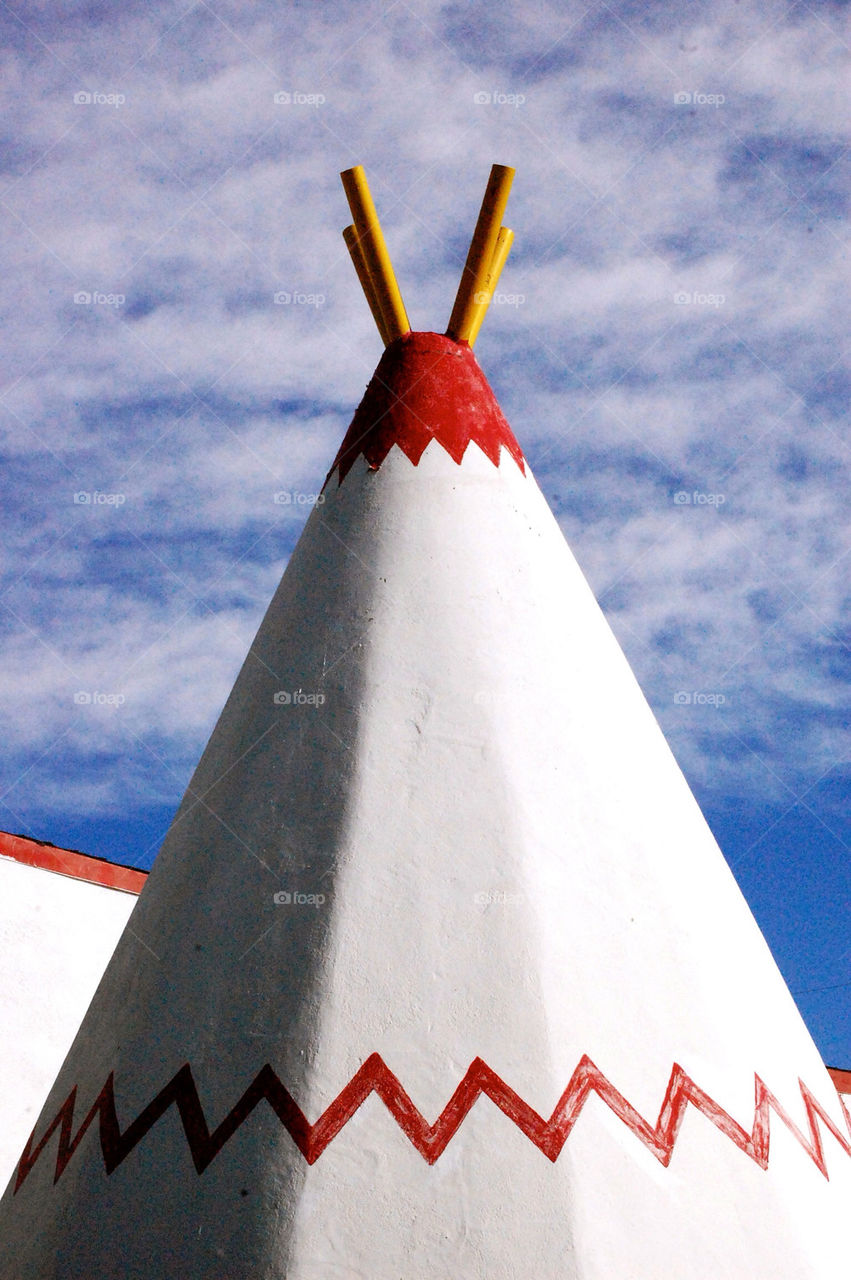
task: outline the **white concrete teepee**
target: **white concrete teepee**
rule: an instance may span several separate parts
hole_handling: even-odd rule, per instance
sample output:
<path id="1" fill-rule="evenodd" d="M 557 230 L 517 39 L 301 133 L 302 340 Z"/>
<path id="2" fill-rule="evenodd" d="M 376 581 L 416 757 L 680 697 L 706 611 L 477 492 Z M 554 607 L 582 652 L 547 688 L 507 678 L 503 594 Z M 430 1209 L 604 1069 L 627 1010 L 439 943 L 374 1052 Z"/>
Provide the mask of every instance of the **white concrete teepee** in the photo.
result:
<path id="1" fill-rule="evenodd" d="M 633 677 L 496 404 L 468 343 L 494 285 L 502 207 L 488 197 L 449 336 L 407 332 L 372 211 L 362 203 L 349 240 L 388 346 L 292 558 L 0 1210 L 2 1280 L 250 1280 L 444 1280 L 836 1280 L 847 1275 L 850 1133 L 837 1094 L 759 931 Z"/>

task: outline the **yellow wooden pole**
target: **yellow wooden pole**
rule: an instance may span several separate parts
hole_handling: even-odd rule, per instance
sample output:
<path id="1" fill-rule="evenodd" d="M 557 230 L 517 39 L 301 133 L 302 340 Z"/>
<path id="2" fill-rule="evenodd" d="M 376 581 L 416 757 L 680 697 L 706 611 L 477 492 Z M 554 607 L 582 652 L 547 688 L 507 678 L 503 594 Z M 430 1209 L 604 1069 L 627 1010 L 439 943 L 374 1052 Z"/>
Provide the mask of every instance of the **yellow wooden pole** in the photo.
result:
<path id="1" fill-rule="evenodd" d="M 483 321 L 496 290 L 504 266 L 513 242 L 514 234 L 511 229 L 503 227 L 499 231 L 493 257 L 484 290 L 474 295 L 476 308 L 471 321 L 467 340 L 471 347 L 474 345 Z"/>
<path id="2" fill-rule="evenodd" d="M 343 236 L 351 257 L 359 280 L 382 339 L 386 346 L 390 340 L 376 293 L 374 283 L 370 275 L 368 265 L 354 225 L 344 228 Z"/>
<path id="3" fill-rule="evenodd" d="M 382 315 L 386 333 L 385 342 L 393 341 L 411 329 L 363 168 L 360 164 L 340 174 L 352 214 L 357 235 L 377 302 Z"/>
<path id="4" fill-rule="evenodd" d="M 509 166 L 493 165 L 475 229 L 446 334 L 457 341 L 468 340 L 477 306 L 474 295 L 488 291 L 486 286 L 515 170 Z"/>

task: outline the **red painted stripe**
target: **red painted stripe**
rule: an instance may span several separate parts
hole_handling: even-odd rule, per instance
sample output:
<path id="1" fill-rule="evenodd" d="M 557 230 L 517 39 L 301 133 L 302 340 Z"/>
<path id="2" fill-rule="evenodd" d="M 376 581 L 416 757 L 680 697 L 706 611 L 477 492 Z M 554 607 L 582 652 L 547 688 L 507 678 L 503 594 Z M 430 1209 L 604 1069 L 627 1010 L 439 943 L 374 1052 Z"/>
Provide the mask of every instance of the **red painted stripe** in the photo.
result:
<path id="1" fill-rule="evenodd" d="M 358 456 L 363 454 L 371 470 L 377 470 L 395 444 L 416 467 L 428 445 L 434 440 L 440 444 L 457 464 L 461 463 L 469 443 L 474 442 L 497 467 L 505 449 L 523 472 L 525 458 L 469 345 L 439 334 L 411 332 L 388 345 L 346 434 L 328 477 L 337 470 L 340 484 Z"/>
<path id="2" fill-rule="evenodd" d="M 681 1066 L 674 1064 L 655 1127 L 640 1114 L 585 1054 L 549 1120 L 542 1118 L 481 1059 L 476 1057 L 436 1123 L 430 1126 L 379 1054 L 373 1052 L 314 1125 L 310 1123 L 270 1065 L 265 1064 L 241 1098 L 212 1134 L 208 1128 L 190 1065 L 186 1063 L 122 1134 L 118 1123 L 112 1072 L 75 1135 L 73 1131 L 76 1085 L 35 1147 L 35 1129 L 20 1158 L 14 1192 L 18 1192 L 56 1130 L 59 1134 L 54 1182 L 58 1181 L 96 1115 L 106 1174 L 111 1175 L 171 1105 L 176 1105 L 196 1171 L 201 1175 L 262 1099 L 267 1102 L 309 1165 L 315 1162 L 371 1093 L 375 1092 L 420 1155 L 431 1165 L 440 1157 L 480 1095 L 488 1097 L 550 1161 L 556 1161 L 592 1092 L 613 1112 L 665 1168 L 669 1165 L 687 1108 L 690 1104 L 764 1171 L 769 1163 L 771 1111 L 787 1127 L 824 1177 L 828 1177 L 820 1124 L 828 1130 L 845 1154 L 851 1156 L 851 1145 L 804 1083 L 799 1080 L 808 1133 L 798 1128 L 757 1074 L 755 1078 L 755 1107 L 750 1133 L 693 1082 Z M 845 1121 L 851 1136 L 851 1118 L 843 1105 Z"/>
<path id="3" fill-rule="evenodd" d="M 22 864 L 47 870 L 76 879 L 138 895 L 147 880 L 147 872 L 117 864 L 21 836 L 0 831 L 0 856 L 9 857 Z"/>

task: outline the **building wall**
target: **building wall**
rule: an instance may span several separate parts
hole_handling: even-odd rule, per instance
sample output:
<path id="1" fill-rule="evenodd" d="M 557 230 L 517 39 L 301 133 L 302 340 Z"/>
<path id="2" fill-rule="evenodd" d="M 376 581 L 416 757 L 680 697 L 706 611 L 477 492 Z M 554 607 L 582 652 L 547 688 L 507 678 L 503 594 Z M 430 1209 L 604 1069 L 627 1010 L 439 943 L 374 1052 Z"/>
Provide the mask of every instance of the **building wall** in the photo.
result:
<path id="1" fill-rule="evenodd" d="M 26 841 L 13 857 L 0 855 L 0 1114 L 0 1185 L 5 1188 L 136 901 L 136 894 L 19 861 L 19 857 L 46 847 L 51 862 L 66 852 Z M 77 874 L 100 875 L 100 861 L 72 854 Z M 142 883 L 145 875 L 133 872 Z"/>

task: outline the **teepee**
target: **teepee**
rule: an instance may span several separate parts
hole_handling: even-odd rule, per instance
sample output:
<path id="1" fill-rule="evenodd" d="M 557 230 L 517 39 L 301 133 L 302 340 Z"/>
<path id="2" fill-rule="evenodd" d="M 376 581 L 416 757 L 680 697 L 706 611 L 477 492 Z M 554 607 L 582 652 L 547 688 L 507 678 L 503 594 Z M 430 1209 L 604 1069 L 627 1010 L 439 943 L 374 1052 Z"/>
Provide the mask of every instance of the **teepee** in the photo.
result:
<path id="1" fill-rule="evenodd" d="M 174 1276 L 203 1280 L 414 1280 L 449 1276 L 475 1280 L 831 1280 L 846 1275 L 851 1156 L 847 1116 L 769 951 L 495 399 L 471 349 L 512 240 L 502 222 L 512 170 L 494 166 L 446 335 L 411 331 L 362 169 L 343 174 L 355 223 L 344 233 L 386 348 L 99 988 L 0 1206 L 2 1280 L 111 1280 Z"/>

